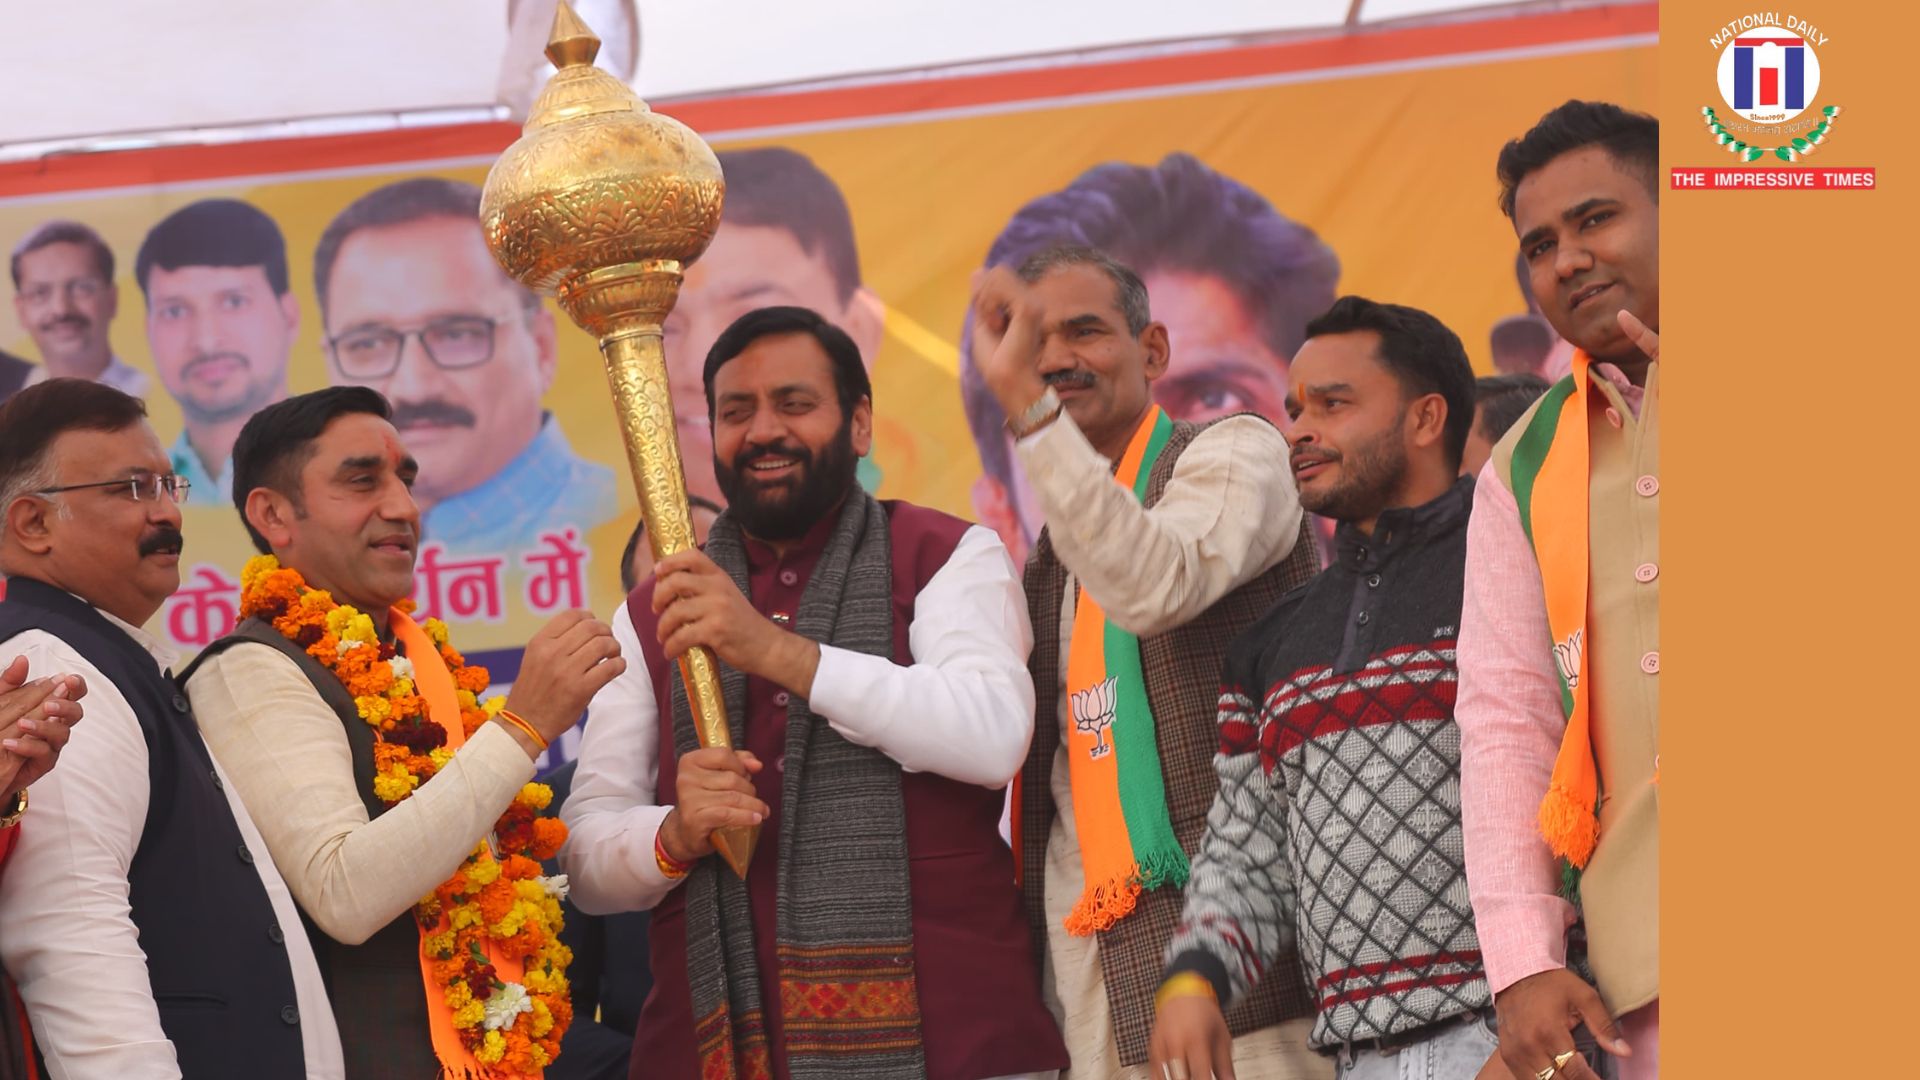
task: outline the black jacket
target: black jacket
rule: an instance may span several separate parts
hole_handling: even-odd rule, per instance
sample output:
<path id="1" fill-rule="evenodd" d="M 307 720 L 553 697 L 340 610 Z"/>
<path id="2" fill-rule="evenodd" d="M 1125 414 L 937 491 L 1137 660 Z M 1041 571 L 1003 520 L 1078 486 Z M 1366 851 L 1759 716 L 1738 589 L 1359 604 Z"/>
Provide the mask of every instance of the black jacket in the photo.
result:
<path id="1" fill-rule="evenodd" d="M 268 854 L 247 848 L 184 695 L 138 643 L 79 598 L 30 578 L 13 577 L 0 608 L 0 643 L 32 628 L 46 631 L 81 653 L 124 696 L 137 718 L 149 753 L 149 809 L 128 875 L 131 918 L 137 929 L 162 1027 L 173 1044 L 184 1076 L 200 1080 L 300 1077 L 305 1068 L 294 983 L 284 938 L 254 861 Z"/>

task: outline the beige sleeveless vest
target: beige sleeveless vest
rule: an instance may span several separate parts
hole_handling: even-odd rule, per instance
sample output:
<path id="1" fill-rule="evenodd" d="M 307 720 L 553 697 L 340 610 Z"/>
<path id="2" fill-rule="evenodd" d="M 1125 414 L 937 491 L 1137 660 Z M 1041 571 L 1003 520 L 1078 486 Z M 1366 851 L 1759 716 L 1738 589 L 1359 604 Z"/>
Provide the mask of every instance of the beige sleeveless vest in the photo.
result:
<path id="1" fill-rule="evenodd" d="M 1595 374 L 1589 400 L 1590 496 L 1590 571 L 1587 648 L 1593 740 L 1601 793 L 1599 841 L 1579 884 L 1591 963 L 1602 998 L 1616 1016 L 1653 1002 L 1659 995 L 1658 786 L 1659 574 L 1658 363 L 1650 365 L 1642 411 L 1637 420 L 1613 384 Z M 1511 451 L 1531 412 L 1493 452 L 1494 474 L 1511 489 Z"/>

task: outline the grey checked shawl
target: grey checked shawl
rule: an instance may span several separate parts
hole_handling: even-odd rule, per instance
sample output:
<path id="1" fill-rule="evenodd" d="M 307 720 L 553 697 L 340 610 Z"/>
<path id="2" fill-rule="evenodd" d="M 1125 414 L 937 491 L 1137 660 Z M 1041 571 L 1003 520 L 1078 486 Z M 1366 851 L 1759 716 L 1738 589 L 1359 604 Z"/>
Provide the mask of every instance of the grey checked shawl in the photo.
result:
<path id="1" fill-rule="evenodd" d="M 794 1080 L 909 1080 L 925 1074 L 913 970 L 911 904 L 900 766 L 880 752 L 847 742 L 797 694 L 790 699 L 778 853 L 777 949 L 783 1029 L 783 1052 Z M 687 880 L 688 973 L 703 1075 L 716 1075 L 714 1058 L 725 1055 L 733 1064 L 719 1075 L 763 1076 L 766 1048 L 761 973 L 757 967 L 748 891 L 719 859 L 704 859 Z M 850 495 L 804 592 L 792 629 L 803 637 L 852 651 L 891 658 L 894 644 L 889 527 L 883 507 L 857 487 Z M 715 521 L 704 551 L 747 593 L 748 567 L 741 531 L 728 513 Z M 736 746 L 745 743 L 746 675 L 721 664 L 723 694 Z M 684 684 L 671 680 L 676 752 L 688 754 L 698 747 Z"/>

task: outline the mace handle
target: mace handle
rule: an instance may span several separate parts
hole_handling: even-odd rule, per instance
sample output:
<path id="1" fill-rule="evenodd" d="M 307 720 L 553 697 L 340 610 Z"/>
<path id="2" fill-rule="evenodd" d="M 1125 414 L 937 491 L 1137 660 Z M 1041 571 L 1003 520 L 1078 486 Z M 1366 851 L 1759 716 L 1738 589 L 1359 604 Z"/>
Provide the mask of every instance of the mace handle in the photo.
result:
<path id="1" fill-rule="evenodd" d="M 656 562 L 695 545 L 660 329 L 653 325 L 602 338 L 601 348 L 652 553 Z M 732 746 L 716 658 L 704 647 L 693 648 L 679 659 L 679 670 L 686 689 L 699 742 L 703 748 Z M 717 851 L 741 879 L 745 877 L 758 837 L 758 826 L 718 829 L 711 838 Z M 670 709 L 662 708 L 662 721 L 671 723 Z"/>

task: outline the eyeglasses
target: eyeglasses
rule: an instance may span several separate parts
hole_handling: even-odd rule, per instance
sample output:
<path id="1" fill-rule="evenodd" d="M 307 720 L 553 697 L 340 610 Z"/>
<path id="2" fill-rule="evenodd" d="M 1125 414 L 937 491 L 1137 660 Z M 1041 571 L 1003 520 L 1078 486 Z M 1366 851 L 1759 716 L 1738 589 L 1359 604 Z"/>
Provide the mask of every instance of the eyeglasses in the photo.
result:
<path id="1" fill-rule="evenodd" d="M 145 475 L 93 483 L 69 485 L 38 490 L 34 494 L 42 496 L 80 490 L 117 488 L 136 501 L 158 500 L 163 491 L 177 503 L 184 503 L 190 490 L 190 481 L 185 477 L 175 474 Z"/>
<path id="2" fill-rule="evenodd" d="M 343 376 L 357 380 L 375 380 L 391 376 L 397 369 L 407 338 L 417 337 L 428 359 L 444 371 L 476 367 L 489 361 L 493 354 L 497 320 L 480 316 L 457 316 L 438 320 L 416 330 L 402 330 L 392 327 L 374 326 L 353 330 L 328 340 L 328 345 Z"/>

